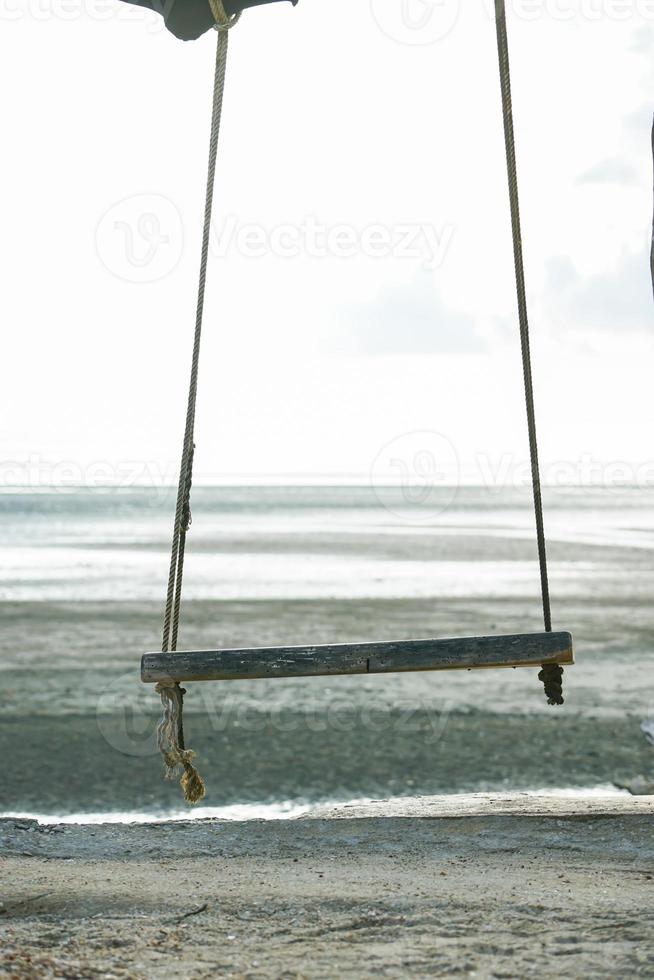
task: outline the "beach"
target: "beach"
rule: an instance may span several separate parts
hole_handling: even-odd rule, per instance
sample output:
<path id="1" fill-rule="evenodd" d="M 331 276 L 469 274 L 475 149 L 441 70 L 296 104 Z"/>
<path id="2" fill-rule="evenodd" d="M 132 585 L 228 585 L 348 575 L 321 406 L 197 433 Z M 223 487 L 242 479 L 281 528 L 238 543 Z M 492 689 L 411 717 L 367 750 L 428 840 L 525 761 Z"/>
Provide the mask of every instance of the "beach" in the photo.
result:
<path id="1" fill-rule="evenodd" d="M 22 978 L 325 977 L 340 976 L 610 977 L 654 975 L 651 910 L 654 798 L 627 790 L 651 791 L 654 751 L 641 726 L 653 716 L 651 596 L 654 591 L 654 492 L 550 491 L 549 551 L 555 626 L 574 632 L 577 664 L 565 670 L 565 705 L 550 709 L 533 669 L 187 684 L 185 730 L 209 789 L 201 806 L 188 809 L 175 782 L 165 781 L 153 738 L 160 710 L 155 690 L 138 679 L 141 653 L 158 649 L 169 537 L 171 490 L 0 493 L 0 528 L 7 543 L 0 578 L 0 745 L 9 769 L 0 789 L 2 976 Z M 398 490 L 379 496 L 368 488 L 198 488 L 189 545 L 180 645 L 190 649 L 540 630 L 541 616 L 530 493 L 464 488 L 420 520 Z"/>
<path id="2" fill-rule="evenodd" d="M 1 821 L 3 904 L 0 908 L 0 975 L 8 977 L 147 978 L 187 977 L 310 978 L 394 976 L 547 977 L 646 977 L 654 974 L 654 947 L 651 898 L 654 875 L 653 798 L 585 801 L 491 794 L 486 796 L 411 799 L 345 807 L 294 820 L 229 822 L 212 820 L 144 825 L 42 826 L 30 821 Z"/>

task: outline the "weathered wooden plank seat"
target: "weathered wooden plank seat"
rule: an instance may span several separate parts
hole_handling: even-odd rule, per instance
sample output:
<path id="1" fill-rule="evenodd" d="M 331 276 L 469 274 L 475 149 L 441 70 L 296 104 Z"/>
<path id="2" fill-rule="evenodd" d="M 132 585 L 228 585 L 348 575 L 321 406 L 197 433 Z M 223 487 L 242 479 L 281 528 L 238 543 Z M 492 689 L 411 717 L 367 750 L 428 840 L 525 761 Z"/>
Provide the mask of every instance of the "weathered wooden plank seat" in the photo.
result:
<path id="1" fill-rule="evenodd" d="M 571 633 L 563 631 L 453 638 L 427 639 L 297 646 L 271 647 L 166 653 L 146 653 L 141 660 L 141 677 L 144 682 L 231 680 L 262 678 L 282 678 L 355 674 L 381 674 L 394 672 L 519 667 L 539 667 L 544 664 L 568 665 L 574 663 Z"/>

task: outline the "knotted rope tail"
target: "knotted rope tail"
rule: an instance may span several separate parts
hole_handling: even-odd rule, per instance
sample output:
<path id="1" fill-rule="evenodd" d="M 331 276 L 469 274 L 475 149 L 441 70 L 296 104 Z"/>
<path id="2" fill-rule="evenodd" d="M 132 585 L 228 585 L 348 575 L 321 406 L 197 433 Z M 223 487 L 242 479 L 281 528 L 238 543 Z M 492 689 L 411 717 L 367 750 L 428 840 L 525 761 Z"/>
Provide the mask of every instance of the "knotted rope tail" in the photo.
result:
<path id="1" fill-rule="evenodd" d="M 191 522 L 190 501 L 194 447 L 194 427 L 198 380 L 200 350 L 217 154 L 225 82 L 228 46 L 228 31 L 239 19 L 240 14 L 230 18 L 226 14 L 221 0 L 209 0 L 216 24 L 217 40 L 207 181 L 194 339 L 184 438 L 180 469 L 163 628 L 162 651 L 173 654 L 176 650 L 180 614 L 186 537 Z M 183 724 L 183 699 L 185 692 L 173 679 L 156 685 L 163 707 L 163 715 L 157 730 L 157 744 L 164 761 L 167 777 L 171 778 L 181 772 L 181 783 L 186 801 L 190 803 L 199 802 L 205 795 L 205 784 L 193 763 L 194 753 L 185 746 Z"/>
<path id="2" fill-rule="evenodd" d="M 552 627 L 540 473 L 531 362 L 529 330 L 522 242 L 512 101 L 510 67 L 505 4 L 505 0 L 495 0 L 497 43 L 501 89 L 507 173 L 510 204 L 515 276 L 519 318 L 525 399 L 528 427 L 533 495 L 537 537 L 544 624 L 546 632 L 551 631 Z M 554 664 L 544 664 L 538 678 L 544 683 L 549 705 L 563 704 L 562 687 L 562 667 Z"/>

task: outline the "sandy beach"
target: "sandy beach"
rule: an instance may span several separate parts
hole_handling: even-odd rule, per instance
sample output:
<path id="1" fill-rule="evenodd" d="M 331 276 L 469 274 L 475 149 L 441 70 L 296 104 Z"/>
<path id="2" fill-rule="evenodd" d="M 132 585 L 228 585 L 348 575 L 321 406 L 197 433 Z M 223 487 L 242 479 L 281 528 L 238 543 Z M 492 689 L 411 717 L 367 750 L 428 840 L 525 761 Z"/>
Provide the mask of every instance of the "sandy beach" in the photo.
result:
<path id="1" fill-rule="evenodd" d="M 654 935 L 651 897 L 654 878 L 654 798 L 580 801 L 514 795 L 410 799 L 343 808 L 297 820 L 236 822 L 204 821 L 121 826 L 41 826 L 29 821 L 2 821 L 2 895 L 0 975 L 15 978 L 240 978 L 427 977 L 651 977 L 654 973 Z"/>
<path id="2" fill-rule="evenodd" d="M 186 732 L 208 784 L 208 796 L 191 820 L 176 784 L 164 781 L 153 738 L 159 707 L 153 688 L 139 683 L 139 656 L 158 645 L 168 534 L 168 502 L 143 494 L 84 494 L 0 499 L 0 523 L 10 542 L 0 580 L 2 606 L 0 747 L 11 768 L 0 789 L 1 975 L 13 978 L 286 978 L 475 976 L 485 978 L 654 976 L 651 899 L 654 870 L 654 800 L 615 787 L 652 779 L 654 755 L 640 724 L 652 714 L 651 594 L 654 590 L 654 497 L 562 497 L 554 516 L 550 550 L 557 624 L 575 633 L 577 664 L 565 672 L 566 705 L 548 709 L 534 670 L 515 670 L 188 685 Z M 188 557 L 189 579 L 181 639 L 186 648 L 369 639 L 540 629 L 529 497 L 499 499 L 471 491 L 429 527 L 411 528 L 366 494 L 342 491 L 263 491 L 243 508 L 218 491 L 199 493 Z"/>

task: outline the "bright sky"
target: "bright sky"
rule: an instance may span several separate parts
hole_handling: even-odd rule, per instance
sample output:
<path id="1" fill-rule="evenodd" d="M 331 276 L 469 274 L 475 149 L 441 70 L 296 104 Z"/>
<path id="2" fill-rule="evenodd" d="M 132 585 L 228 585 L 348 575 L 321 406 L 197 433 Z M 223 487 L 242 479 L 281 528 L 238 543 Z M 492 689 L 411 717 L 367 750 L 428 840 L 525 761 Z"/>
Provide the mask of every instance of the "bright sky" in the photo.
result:
<path id="1" fill-rule="evenodd" d="M 527 454 L 492 6 L 487 0 L 302 0 L 249 11 L 232 33 L 219 165 L 198 410 L 196 472 L 206 477 L 365 477 L 439 443 L 469 479 L 518 472 Z M 109 0 L 0 0 L 2 167 L 0 431 L 3 483 L 27 466 L 32 482 L 173 477 L 181 440 L 194 315 L 215 37 L 185 44 L 162 30 L 158 16 Z M 539 430 L 546 479 L 626 461 L 636 479 L 654 478 L 652 420 L 654 337 L 649 263 L 652 193 L 650 134 L 654 81 L 654 3 L 649 0 L 509 0 L 514 97 Z"/>

